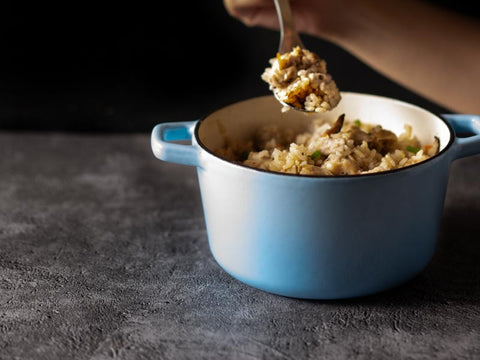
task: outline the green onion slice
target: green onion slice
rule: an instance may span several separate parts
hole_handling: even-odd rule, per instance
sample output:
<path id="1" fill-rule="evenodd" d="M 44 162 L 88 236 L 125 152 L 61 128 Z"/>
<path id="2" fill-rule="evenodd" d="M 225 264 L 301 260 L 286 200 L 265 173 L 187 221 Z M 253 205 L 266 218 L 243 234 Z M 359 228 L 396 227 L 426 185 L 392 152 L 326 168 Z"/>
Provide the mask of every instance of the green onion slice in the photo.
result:
<path id="1" fill-rule="evenodd" d="M 315 161 L 320 158 L 323 154 L 319 151 L 318 150 L 314 152 L 313 152 L 310 157 L 311 157 L 311 159 Z"/>
<path id="2" fill-rule="evenodd" d="M 418 147 L 410 146 L 406 146 L 406 150 L 409 152 L 416 154 L 420 149 Z"/>

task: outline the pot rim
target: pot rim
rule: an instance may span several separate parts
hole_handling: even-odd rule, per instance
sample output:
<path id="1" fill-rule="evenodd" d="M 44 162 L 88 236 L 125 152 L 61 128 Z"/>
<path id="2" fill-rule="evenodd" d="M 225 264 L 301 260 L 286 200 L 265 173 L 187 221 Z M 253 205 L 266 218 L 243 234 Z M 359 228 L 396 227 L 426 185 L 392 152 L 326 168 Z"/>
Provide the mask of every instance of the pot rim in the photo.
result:
<path id="1" fill-rule="evenodd" d="M 365 96 L 396 102 L 406 106 L 422 110 L 428 112 L 446 125 L 450 133 L 449 142 L 441 151 L 427 159 L 422 161 L 405 167 L 383 171 L 375 173 L 344 175 L 323 175 L 301 174 L 297 174 L 277 172 L 251 167 L 243 164 L 230 161 L 217 155 L 211 150 L 200 140 L 199 133 L 199 129 L 204 121 L 209 117 L 218 111 L 227 107 L 240 104 L 255 99 L 265 97 L 270 97 L 273 95 L 266 95 L 248 98 L 238 101 L 209 112 L 200 118 L 195 125 L 194 132 L 194 136 L 197 143 L 200 147 L 215 158 L 232 166 L 251 171 L 277 176 L 284 176 L 298 178 L 346 179 L 357 178 L 365 178 L 382 176 L 412 170 L 436 160 L 443 155 L 450 149 L 456 138 L 455 132 L 451 124 L 440 114 L 426 109 L 408 102 L 384 96 L 365 93 L 351 92 L 341 92 L 342 95 L 347 94 L 351 94 Z"/>

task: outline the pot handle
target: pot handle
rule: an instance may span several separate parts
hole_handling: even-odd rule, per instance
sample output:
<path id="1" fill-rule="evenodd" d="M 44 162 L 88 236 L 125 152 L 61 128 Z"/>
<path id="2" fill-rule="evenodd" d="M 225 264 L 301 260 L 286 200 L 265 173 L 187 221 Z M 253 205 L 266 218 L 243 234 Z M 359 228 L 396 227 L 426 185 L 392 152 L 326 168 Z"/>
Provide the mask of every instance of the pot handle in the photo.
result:
<path id="1" fill-rule="evenodd" d="M 156 125 L 152 131 L 151 138 L 151 146 L 153 153 L 158 159 L 162 160 L 186 165 L 197 166 L 199 165 L 197 147 L 191 145 L 174 143 L 174 141 L 179 141 L 192 140 L 196 121 L 186 121 L 182 122 L 177 122 L 163 123 Z"/>
<path id="2" fill-rule="evenodd" d="M 460 158 L 480 153 L 480 115 L 460 114 L 444 114 L 443 116 L 453 127 L 456 133 L 471 133 L 475 135 L 467 137 L 457 137 L 455 140 L 454 145 L 456 152 L 455 158 Z"/>

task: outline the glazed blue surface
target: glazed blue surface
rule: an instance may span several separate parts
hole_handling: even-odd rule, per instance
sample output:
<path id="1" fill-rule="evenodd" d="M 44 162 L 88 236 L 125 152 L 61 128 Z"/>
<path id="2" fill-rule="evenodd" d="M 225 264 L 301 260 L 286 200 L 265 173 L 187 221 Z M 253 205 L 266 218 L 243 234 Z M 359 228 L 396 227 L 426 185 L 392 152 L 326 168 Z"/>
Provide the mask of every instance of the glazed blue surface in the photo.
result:
<path id="1" fill-rule="evenodd" d="M 152 131 L 151 140 L 152 152 L 160 159 L 167 161 L 181 164 L 194 166 L 198 165 L 197 147 L 173 143 L 173 141 L 192 140 L 193 131 L 196 121 L 189 121 L 187 122 L 175 122 L 160 124 L 156 125 Z"/>
<path id="2" fill-rule="evenodd" d="M 198 145 L 194 130 L 196 122 L 158 124 L 152 132 L 152 149 L 155 155 L 162 160 L 197 166 L 198 175 L 210 248 L 214 257 L 223 269 L 242 282 L 265 291 L 292 297 L 316 299 L 336 299 L 367 295 L 394 287 L 414 277 L 427 266 L 434 253 L 447 185 L 449 168 L 452 161 L 458 158 L 480 153 L 480 117 L 472 115 L 443 115 L 456 131 L 476 134 L 467 138 L 453 138 L 448 148 L 426 162 L 396 171 L 381 173 L 369 176 L 333 177 L 288 176 L 281 174 L 264 172 L 229 163 L 211 154 Z M 192 145 L 174 144 L 171 140 L 192 140 Z"/>
<path id="3" fill-rule="evenodd" d="M 224 184 L 221 196 L 217 194 L 219 186 L 207 171 L 200 169 L 198 173 L 202 194 L 211 249 L 220 265 L 231 274 L 250 285 L 272 292 L 288 296 L 307 298 L 345 298 L 379 291 L 397 285 L 418 274 L 429 262 L 434 252 L 438 226 L 445 193 L 448 167 L 440 160 L 429 163 L 429 169 L 413 168 L 409 171 L 389 174 L 385 176 L 335 180 L 328 178 L 299 178 L 259 175 L 246 184 L 247 191 L 239 190 L 234 183 Z M 232 204 L 239 199 L 239 192 L 243 201 L 242 208 Z M 388 177 L 395 177 L 394 181 L 389 181 Z"/>
<path id="4" fill-rule="evenodd" d="M 475 135 L 465 138 L 456 138 L 455 144 L 458 149 L 456 156 L 456 158 L 459 158 L 480 153 L 480 116 L 476 115 L 462 114 L 446 114 L 442 116 L 454 127 L 455 132 L 460 133 L 470 133 Z"/>

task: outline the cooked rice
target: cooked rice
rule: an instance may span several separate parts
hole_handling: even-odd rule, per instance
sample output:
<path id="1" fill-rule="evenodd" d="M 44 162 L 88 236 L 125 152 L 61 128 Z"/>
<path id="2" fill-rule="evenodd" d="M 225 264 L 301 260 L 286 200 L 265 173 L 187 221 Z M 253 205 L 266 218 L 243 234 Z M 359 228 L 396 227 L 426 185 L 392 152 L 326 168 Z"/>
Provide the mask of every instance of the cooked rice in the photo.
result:
<path id="1" fill-rule="evenodd" d="M 230 144 L 217 152 L 220 157 L 255 168 L 276 172 L 306 175 L 350 175 L 374 173 L 405 167 L 425 160 L 437 153 L 439 145 L 438 138 L 434 138 L 433 143 L 422 147 L 419 141 L 412 133 L 411 125 L 405 125 L 403 133 L 398 136 L 392 132 L 384 129 L 379 125 L 368 124 L 358 121 L 344 121 L 340 131 L 331 134 L 330 131 L 340 119 L 333 125 L 323 120 L 313 120 L 311 131 L 296 134 L 290 130 L 281 130 L 278 126 L 270 125 L 259 128 L 254 138 L 250 142 L 239 144 Z"/>
<path id="2" fill-rule="evenodd" d="M 261 78 L 270 85 L 270 89 L 274 92 L 281 101 L 307 111 L 323 112 L 328 111 L 335 107 L 342 98 L 337 87 L 330 74 L 327 73 L 326 62 L 313 52 L 296 46 L 291 52 L 283 54 L 277 53 L 276 57 L 269 60 L 271 67 L 266 68 Z M 288 110 L 288 107 L 284 107 L 282 111 Z"/>

